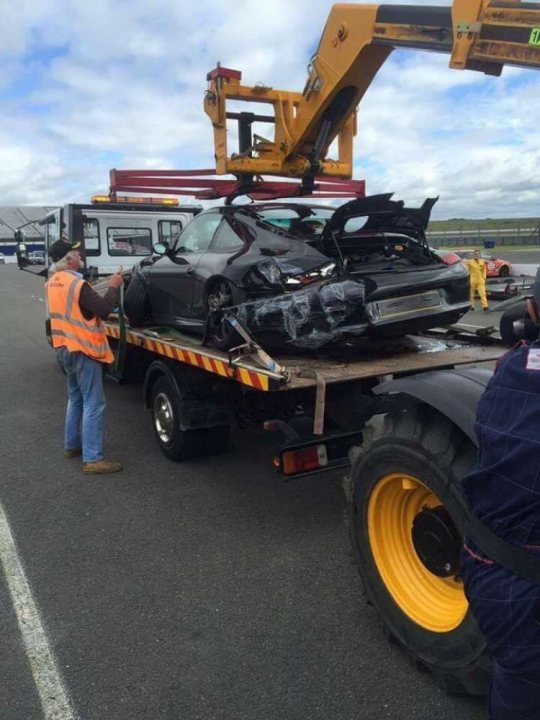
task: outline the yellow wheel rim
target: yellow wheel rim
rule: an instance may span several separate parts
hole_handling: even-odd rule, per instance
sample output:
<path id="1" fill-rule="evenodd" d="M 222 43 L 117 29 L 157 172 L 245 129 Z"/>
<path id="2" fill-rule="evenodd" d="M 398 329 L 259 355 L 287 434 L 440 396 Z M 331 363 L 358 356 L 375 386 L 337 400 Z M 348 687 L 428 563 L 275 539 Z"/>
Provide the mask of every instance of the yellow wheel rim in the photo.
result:
<path id="1" fill-rule="evenodd" d="M 431 573 L 421 561 L 414 547 L 412 536 L 413 519 L 425 508 L 433 508 L 442 504 L 438 498 L 418 480 L 411 476 L 395 473 L 381 477 L 370 496 L 368 506 L 368 534 L 372 552 L 377 568 L 388 591 L 401 609 L 410 619 L 427 630 L 439 633 L 450 632 L 460 625 L 466 614 L 468 605 L 460 578 L 453 577 L 441 578 Z"/>

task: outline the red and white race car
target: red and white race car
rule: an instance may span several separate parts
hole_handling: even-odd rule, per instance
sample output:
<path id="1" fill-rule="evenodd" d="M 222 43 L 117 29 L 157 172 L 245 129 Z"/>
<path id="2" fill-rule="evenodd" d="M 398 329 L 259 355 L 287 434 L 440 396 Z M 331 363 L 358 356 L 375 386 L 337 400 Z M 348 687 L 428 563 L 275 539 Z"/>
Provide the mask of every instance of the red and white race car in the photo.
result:
<path id="1" fill-rule="evenodd" d="M 512 265 L 509 261 L 495 257 L 486 252 L 480 252 L 481 257 L 486 263 L 486 274 L 488 278 L 499 277 L 504 278 L 510 276 L 512 272 Z M 459 259 L 465 262 L 473 256 L 474 249 L 459 249 L 451 250 L 438 249 L 436 251 L 446 264 L 453 264 Z"/>

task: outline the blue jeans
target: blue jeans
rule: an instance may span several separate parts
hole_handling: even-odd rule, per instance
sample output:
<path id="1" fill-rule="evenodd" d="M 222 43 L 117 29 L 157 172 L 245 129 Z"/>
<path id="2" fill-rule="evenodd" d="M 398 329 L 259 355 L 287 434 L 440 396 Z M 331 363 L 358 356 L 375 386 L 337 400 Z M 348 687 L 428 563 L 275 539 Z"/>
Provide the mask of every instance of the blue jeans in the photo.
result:
<path id="1" fill-rule="evenodd" d="M 82 447 L 82 457 L 84 463 L 95 462 L 103 459 L 103 415 L 106 405 L 103 384 L 103 364 L 79 352 L 69 352 L 64 346 L 58 349 L 58 358 L 66 371 L 67 381 L 68 401 L 65 422 L 64 446 L 67 451 Z"/>

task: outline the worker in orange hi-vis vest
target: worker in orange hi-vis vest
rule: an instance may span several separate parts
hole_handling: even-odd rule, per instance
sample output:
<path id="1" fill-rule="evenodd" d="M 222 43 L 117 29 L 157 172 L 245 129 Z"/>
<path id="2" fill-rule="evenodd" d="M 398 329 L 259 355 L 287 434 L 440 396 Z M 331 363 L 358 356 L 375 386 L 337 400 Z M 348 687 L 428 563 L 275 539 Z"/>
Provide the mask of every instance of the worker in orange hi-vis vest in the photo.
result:
<path id="1" fill-rule="evenodd" d="M 484 311 L 488 311 L 488 304 L 486 294 L 486 280 L 487 270 L 485 261 L 481 257 L 479 250 L 475 250 L 471 259 L 467 260 L 467 264 L 470 276 L 470 299 L 471 309 L 475 310 L 475 298 L 477 291 L 480 298 L 481 304 Z"/>
<path id="2" fill-rule="evenodd" d="M 114 359 L 102 320 L 108 316 L 118 301 L 118 289 L 123 283 L 121 269 L 110 277 L 108 291 L 103 298 L 84 280 L 81 272 L 83 265 L 80 253 L 68 244 L 58 242 L 51 247 L 50 257 L 55 261 L 50 278 L 45 285 L 48 315 L 50 322 L 52 344 L 66 373 L 68 397 L 64 435 L 64 458 L 82 457 L 84 473 L 110 473 L 122 470 L 121 463 L 103 459 L 103 415 L 105 408 L 105 398 L 103 384 L 103 370 Z"/>

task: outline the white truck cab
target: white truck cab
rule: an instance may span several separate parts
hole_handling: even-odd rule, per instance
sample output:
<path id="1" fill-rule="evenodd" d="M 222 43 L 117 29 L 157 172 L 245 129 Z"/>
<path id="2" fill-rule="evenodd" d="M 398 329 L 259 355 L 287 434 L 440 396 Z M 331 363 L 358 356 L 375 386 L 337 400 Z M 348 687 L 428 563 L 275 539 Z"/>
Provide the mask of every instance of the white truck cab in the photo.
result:
<path id="1" fill-rule="evenodd" d="M 106 196 L 98 196 L 89 204 L 68 204 L 50 212 L 38 222 L 45 227 L 45 244 L 46 268 L 50 265 L 49 248 L 64 236 L 73 244 L 80 243 L 81 251 L 88 271 L 95 275 L 113 274 L 120 265 L 127 269 L 153 253 L 153 245 L 166 242 L 171 246 L 186 224 L 204 208 L 196 205 L 180 206 L 175 199 L 150 200 L 141 198 L 119 198 L 113 202 Z"/>

